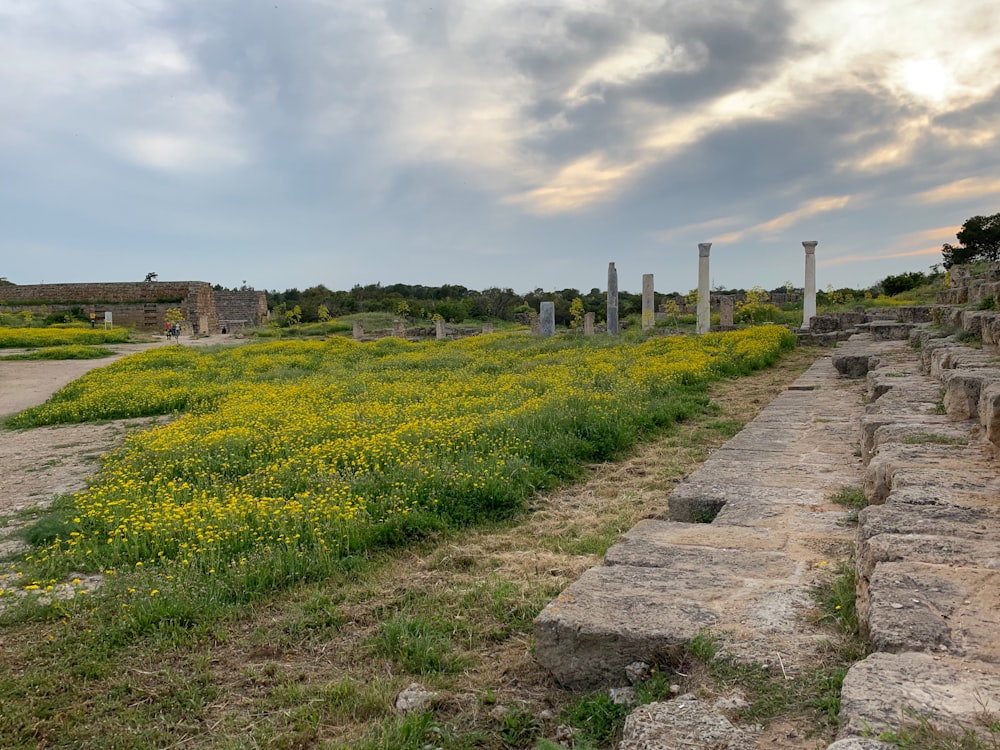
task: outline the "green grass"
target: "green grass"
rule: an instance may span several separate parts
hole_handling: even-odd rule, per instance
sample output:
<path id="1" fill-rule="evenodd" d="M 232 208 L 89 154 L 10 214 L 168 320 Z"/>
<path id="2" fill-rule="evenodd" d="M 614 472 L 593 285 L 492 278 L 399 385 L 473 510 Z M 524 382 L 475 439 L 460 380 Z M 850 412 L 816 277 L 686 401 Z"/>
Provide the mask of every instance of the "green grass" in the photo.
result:
<path id="1" fill-rule="evenodd" d="M 846 507 L 859 509 L 864 507 L 868 504 L 867 499 L 862 488 L 858 487 L 843 487 L 835 493 L 830 498 L 832 502 Z"/>
<path id="2" fill-rule="evenodd" d="M 902 442 L 908 445 L 934 444 L 943 445 L 959 446 L 969 444 L 966 438 L 954 436 L 947 436 L 931 433 L 922 433 L 905 437 Z"/>
<path id="3" fill-rule="evenodd" d="M 58 345 L 20 354 L 13 354 L 0 356 L 0 360 L 68 360 L 99 359 L 114 356 L 115 352 L 109 349 L 102 347 L 78 345 Z"/>
<path id="4" fill-rule="evenodd" d="M 975 726 L 958 729 L 943 729 L 936 726 L 927 718 L 908 712 L 898 728 L 880 733 L 876 739 L 909 750 L 1000 750 L 1000 717 L 994 714 L 984 713 Z"/>

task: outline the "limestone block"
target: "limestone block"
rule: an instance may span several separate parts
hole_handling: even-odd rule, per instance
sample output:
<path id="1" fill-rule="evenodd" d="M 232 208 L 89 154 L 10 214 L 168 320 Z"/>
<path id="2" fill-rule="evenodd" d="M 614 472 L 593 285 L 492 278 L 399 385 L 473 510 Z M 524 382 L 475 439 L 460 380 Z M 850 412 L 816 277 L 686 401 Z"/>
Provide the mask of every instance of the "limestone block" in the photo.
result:
<path id="1" fill-rule="evenodd" d="M 961 732 L 966 729 L 983 731 L 983 739 L 989 740 L 980 723 L 984 712 L 997 713 L 1000 709 L 1000 667 L 921 653 L 908 652 L 899 654 L 875 653 L 853 666 L 845 678 L 841 694 L 840 737 L 878 735 L 886 731 L 899 730 L 902 721 L 924 718 L 936 728 Z"/>
<path id="2" fill-rule="evenodd" d="M 644 565 L 612 564 L 589 569 L 537 616 L 534 626 L 536 660 L 562 684 L 575 690 L 628 684 L 626 668 L 635 661 L 654 663 L 661 658 L 676 658 L 689 641 L 708 626 L 751 628 L 761 634 L 772 633 L 781 643 L 796 638 L 797 618 L 811 603 L 800 589 L 801 565 L 777 552 L 750 549 L 749 535 L 738 555 L 733 550 L 681 545 L 676 550 L 667 545 L 653 552 L 651 536 L 645 535 L 608 552 L 610 562 L 633 562 L 642 554 L 647 555 Z M 691 525 L 679 524 L 681 535 L 711 532 L 711 526 L 703 526 L 704 532 L 692 532 Z M 648 528 L 662 535 L 666 523 Z M 729 530 L 731 538 L 736 538 L 737 530 Z M 650 563 L 664 566 L 652 569 Z"/>
<path id="3" fill-rule="evenodd" d="M 543 609 L 535 619 L 534 628 L 536 660 L 561 684 L 572 689 L 590 689 L 627 684 L 626 667 L 637 660 L 652 663 L 661 658 L 677 658 L 686 644 L 703 629 L 716 623 L 719 616 L 708 606 L 707 597 L 727 595 L 733 571 L 712 571 L 722 577 L 713 580 L 701 575 L 689 579 L 667 576 L 650 576 L 648 568 L 620 566 L 591 568 Z"/>
<path id="4" fill-rule="evenodd" d="M 869 370 L 877 366 L 878 358 L 869 352 L 860 352 L 858 353 L 835 353 L 832 358 L 833 364 L 839 374 L 846 377 L 858 378 L 863 377 L 867 374 Z"/>
<path id="5" fill-rule="evenodd" d="M 872 336 L 876 341 L 897 340 L 908 340 L 911 331 L 914 327 L 914 324 L 895 321 L 872 321 L 869 325 L 868 329 Z"/>
<path id="6" fill-rule="evenodd" d="M 659 750 L 663 748 L 712 748 L 716 750 L 757 750 L 758 746 L 753 730 L 734 725 L 725 715 L 722 709 L 708 702 L 699 700 L 692 694 L 685 694 L 666 702 L 651 703 L 640 707 L 626 718 L 619 750 Z"/>
<path id="7" fill-rule="evenodd" d="M 862 737 L 850 737 L 839 740 L 828 746 L 827 750 L 894 750 L 899 746 L 870 738 Z"/>
<path id="8" fill-rule="evenodd" d="M 979 422 L 985 429 L 987 439 L 995 445 L 1000 446 L 1000 381 L 994 381 L 985 385 L 981 391 L 978 406 L 978 414 Z"/>
<path id="9" fill-rule="evenodd" d="M 945 389 L 944 400 L 944 407 L 949 416 L 955 419 L 962 420 L 970 419 L 979 415 L 980 396 L 984 386 L 994 380 L 996 376 L 988 370 L 976 369 L 947 370 L 943 375 L 942 380 Z"/>

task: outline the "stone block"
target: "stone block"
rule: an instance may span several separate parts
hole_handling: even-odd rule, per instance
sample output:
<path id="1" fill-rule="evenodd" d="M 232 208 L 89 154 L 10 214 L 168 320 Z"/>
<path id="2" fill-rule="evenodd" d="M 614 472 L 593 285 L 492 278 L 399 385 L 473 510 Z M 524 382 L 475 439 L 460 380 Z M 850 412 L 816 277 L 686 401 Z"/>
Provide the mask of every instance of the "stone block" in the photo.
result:
<path id="1" fill-rule="evenodd" d="M 732 584 L 732 571 L 713 571 L 723 577 L 713 580 L 700 575 L 692 579 L 650 575 L 648 568 L 620 566 L 592 567 L 543 609 L 534 622 L 535 658 L 561 684 L 572 689 L 591 689 L 629 684 L 624 669 L 636 660 L 652 664 L 661 659 L 676 659 L 691 640 L 702 630 L 716 623 L 718 619 L 708 599 L 724 595 Z"/>
<path id="2" fill-rule="evenodd" d="M 877 341 L 896 340 L 908 340 L 911 332 L 915 324 L 896 321 L 872 321 L 869 325 L 868 329 L 873 339 Z"/>
<path id="3" fill-rule="evenodd" d="M 1000 447 L 1000 382 L 995 381 L 989 383 L 981 390 L 978 411 L 979 422 L 985 429 L 987 439 L 996 446 Z"/>
<path id="4" fill-rule="evenodd" d="M 726 716 L 722 709 L 709 702 L 698 700 L 693 694 L 685 694 L 666 702 L 649 703 L 636 709 L 626 720 L 618 750 L 656 750 L 664 748 L 712 748 L 716 750 L 758 750 L 756 733 L 753 729 L 735 726 Z"/>
<path id="5" fill-rule="evenodd" d="M 1000 380 L 1000 372 L 995 373 L 989 370 L 977 369 L 948 370 L 943 375 L 942 380 L 945 391 L 944 396 L 944 407 L 949 416 L 955 419 L 964 420 L 979 416 L 980 398 L 984 386 L 995 380 Z"/>
<path id="6" fill-rule="evenodd" d="M 878 361 L 878 357 L 868 352 L 848 353 L 835 353 L 832 358 L 833 365 L 839 374 L 846 377 L 858 378 L 866 376 L 870 369 L 877 367 Z"/>
<path id="7" fill-rule="evenodd" d="M 884 732 L 899 730 L 903 722 L 924 719 L 937 729 L 961 732 L 967 729 L 982 732 L 982 738 L 988 740 L 982 726 L 983 711 L 995 714 L 1000 711 L 1000 669 L 995 665 L 977 664 L 942 656 L 910 652 L 897 654 L 877 653 L 854 665 L 845 677 L 841 694 L 840 737 L 877 735 Z"/>
<path id="8" fill-rule="evenodd" d="M 761 634 L 774 633 L 777 641 L 796 638 L 797 618 L 811 603 L 799 589 L 802 567 L 776 552 L 726 549 L 684 545 L 666 545 L 654 553 L 648 538 L 633 538 L 620 550 L 608 550 L 609 561 L 632 562 L 641 551 L 651 554 L 643 566 L 616 564 L 591 568 L 546 607 L 534 621 L 535 651 L 538 662 L 552 673 L 558 682 L 575 690 L 628 684 L 624 669 L 634 661 L 653 663 L 662 658 L 676 658 L 699 631 L 712 626 L 750 628 Z M 690 525 L 680 524 L 679 535 L 691 535 Z M 648 563 L 657 561 L 664 566 L 653 572 Z"/>

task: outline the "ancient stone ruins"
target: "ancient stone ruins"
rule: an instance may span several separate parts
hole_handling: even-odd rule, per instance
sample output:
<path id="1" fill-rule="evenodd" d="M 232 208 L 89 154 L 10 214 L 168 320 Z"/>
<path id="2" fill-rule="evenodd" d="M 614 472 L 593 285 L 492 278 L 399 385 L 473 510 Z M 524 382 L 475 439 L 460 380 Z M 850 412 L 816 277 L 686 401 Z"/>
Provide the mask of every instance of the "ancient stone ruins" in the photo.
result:
<path id="1" fill-rule="evenodd" d="M 257 326 L 269 318 L 265 292 L 250 290 L 215 290 L 208 282 L 188 281 L 163 281 L 149 280 L 144 282 L 19 285 L 7 283 L 0 287 L 0 312 L 18 312 L 26 310 L 38 315 L 81 309 L 84 314 L 94 314 L 98 321 L 104 321 L 106 313 L 111 313 L 112 324 L 158 333 L 164 330 L 167 309 L 179 308 L 193 335 L 206 334 Z"/>
<path id="2" fill-rule="evenodd" d="M 665 498 L 663 517 L 643 520 L 607 552 L 603 564 L 588 571 L 541 611 L 535 622 L 536 658 L 564 685 L 579 689 L 626 687 L 646 665 L 673 658 L 706 628 L 737 659 L 769 664 L 791 680 L 800 679 L 828 635 L 806 619 L 812 587 L 829 573 L 827 561 L 854 550 L 859 618 L 874 653 L 852 666 L 842 686 L 841 734 L 830 750 L 891 747 L 875 738 L 908 720 L 925 720 L 940 730 L 987 732 L 981 720 L 1000 716 L 1000 400 L 1000 313 L 954 306 L 1000 298 L 1000 263 L 975 279 L 958 267 L 952 273 L 954 284 L 938 305 L 810 318 L 816 339 L 839 343 Z M 733 750 L 764 747 L 759 728 L 735 725 L 720 706 L 687 695 L 637 709 L 627 721 L 622 750 L 705 747 Z M 832 502 L 835 492 L 861 486 L 869 503 L 854 523 L 847 509 Z M 816 243 L 805 243 L 808 260 Z"/>

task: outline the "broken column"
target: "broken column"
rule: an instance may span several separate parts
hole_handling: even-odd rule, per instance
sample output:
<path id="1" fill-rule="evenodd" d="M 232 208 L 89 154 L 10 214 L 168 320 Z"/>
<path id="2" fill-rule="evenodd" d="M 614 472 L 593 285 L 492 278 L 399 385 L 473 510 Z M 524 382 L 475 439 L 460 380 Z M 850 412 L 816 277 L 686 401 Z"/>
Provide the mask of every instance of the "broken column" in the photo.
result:
<path id="1" fill-rule="evenodd" d="M 393 337 L 404 338 L 406 334 L 405 329 L 405 321 L 396 318 L 393 322 Z"/>
<path id="2" fill-rule="evenodd" d="M 809 329 L 811 317 L 816 316 L 816 280 L 815 249 L 818 243 L 817 241 L 803 241 L 802 244 L 805 250 L 805 280 L 803 306 L 803 329 Z"/>
<path id="3" fill-rule="evenodd" d="M 359 340 L 363 338 L 364 334 L 363 324 L 361 320 L 355 319 L 353 322 L 353 337 L 355 340 Z"/>
<path id="4" fill-rule="evenodd" d="M 652 329 L 655 325 L 654 286 L 654 279 L 653 274 L 644 274 L 642 278 L 642 303 L 641 326 L 643 330 Z"/>
<path id="5" fill-rule="evenodd" d="M 584 316 L 584 335 L 594 335 L 595 331 L 595 312 L 586 312 Z"/>
<path id="6" fill-rule="evenodd" d="M 698 293 L 697 306 L 697 316 L 696 333 L 701 334 L 709 333 L 710 328 L 710 287 L 709 254 L 712 243 L 698 243 L 699 253 Z"/>
<path id="7" fill-rule="evenodd" d="M 610 335 L 617 336 L 619 331 L 618 308 L 618 277 L 615 265 L 612 261 L 608 269 L 607 308 L 607 330 Z"/>
<path id="8" fill-rule="evenodd" d="M 725 295 L 720 298 L 720 328 L 725 329 L 734 327 L 734 315 L 735 301 L 733 295 Z"/>
<path id="9" fill-rule="evenodd" d="M 494 333 L 494 324 L 491 322 L 486 322 L 483 324 L 482 333 L 485 334 L 490 334 Z"/>
<path id="10" fill-rule="evenodd" d="M 555 334 L 554 302 L 550 301 L 544 301 L 540 303 L 540 335 L 544 337 L 548 337 Z"/>
<path id="11" fill-rule="evenodd" d="M 446 339 L 446 333 L 445 322 L 443 318 L 439 318 L 435 320 L 435 333 L 436 339 L 441 340 Z"/>

